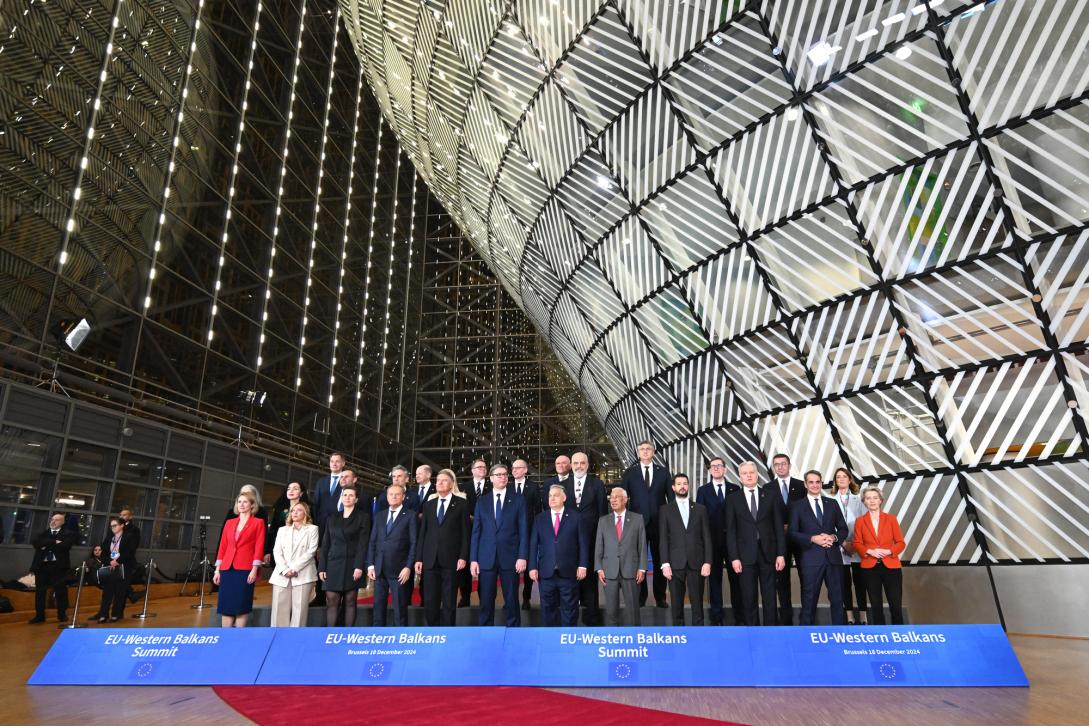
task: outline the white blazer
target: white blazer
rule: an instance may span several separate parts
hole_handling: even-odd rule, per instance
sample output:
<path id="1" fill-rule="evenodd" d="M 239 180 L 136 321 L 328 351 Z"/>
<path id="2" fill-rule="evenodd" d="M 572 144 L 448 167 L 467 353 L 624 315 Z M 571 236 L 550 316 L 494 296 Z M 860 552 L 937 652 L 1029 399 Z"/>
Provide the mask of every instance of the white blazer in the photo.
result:
<path id="1" fill-rule="evenodd" d="M 837 493 L 827 494 L 825 495 L 835 500 L 843 515 L 848 528 L 848 538 L 844 541 L 849 542 L 853 540 L 855 524 L 855 520 L 866 511 L 858 494 L 848 494 L 846 508 L 842 502 L 843 497 Z M 861 562 L 859 554 L 847 554 L 841 547 L 840 552 L 844 565 Z"/>
<path id="2" fill-rule="evenodd" d="M 319 531 L 317 525 L 305 524 L 295 536 L 295 546 L 292 548 L 292 523 L 287 523 L 278 530 L 273 550 L 276 563 L 275 568 L 269 579 L 270 584 L 281 587 L 311 583 L 318 579 L 315 557 L 319 542 Z M 298 573 L 294 578 L 286 578 L 282 573 L 293 569 Z"/>

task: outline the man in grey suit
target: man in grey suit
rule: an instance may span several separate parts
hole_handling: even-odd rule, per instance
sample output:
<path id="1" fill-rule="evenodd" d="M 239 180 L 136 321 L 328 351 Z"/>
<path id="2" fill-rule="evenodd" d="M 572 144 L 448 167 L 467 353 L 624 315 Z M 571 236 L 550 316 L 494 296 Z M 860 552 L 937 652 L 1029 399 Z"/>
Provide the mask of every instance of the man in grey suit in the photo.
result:
<path id="1" fill-rule="evenodd" d="M 640 625 L 639 606 L 639 586 L 645 578 L 647 544 L 643 516 L 627 510 L 628 493 L 620 486 L 612 488 L 609 498 L 612 513 L 602 516 L 598 522 L 594 548 L 595 566 L 600 582 L 604 584 L 606 605 L 606 624 L 613 627 L 620 626 L 620 595 L 623 591 L 626 614 L 625 625 Z"/>

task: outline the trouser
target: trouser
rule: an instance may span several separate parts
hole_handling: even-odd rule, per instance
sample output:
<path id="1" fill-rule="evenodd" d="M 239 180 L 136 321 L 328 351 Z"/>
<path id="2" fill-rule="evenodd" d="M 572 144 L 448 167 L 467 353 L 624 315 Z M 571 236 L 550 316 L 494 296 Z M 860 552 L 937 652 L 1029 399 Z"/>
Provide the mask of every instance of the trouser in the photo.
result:
<path id="1" fill-rule="evenodd" d="M 639 587 L 634 578 L 627 578 L 619 577 L 612 579 L 606 579 L 604 586 L 605 598 L 605 617 L 606 625 L 610 627 L 620 626 L 620 604 L 621 592 L 623 595 L 625 613 L 624 626 L 640 626 L 639 597 Z M 599 582 L 598 578 L 593 577 L 595 584 Z M 589 575 L 587 579 L 592 579 Z"/>
<path id="2" fill-rule="evenodd" d="M 759 557 L 752 564 L 743 564 L 742 572 L 737 575 L 741 599 L 741 608 L 735 611 L 735 617 L 740 613 L 739 624 L 750 626 L 760 625 L 761 621 L 758 615 L 758 590 L 763 616 L 762 624 L 766 626 L 775 625 L 777 620 L 775 597 L 775 571 L 773 562 Z"/>
<path id="3" fill-rule="evenodd" d="M 541 578 L 538 583 L 542 612 L 542 620 L 545 627 L 575 627 L 578 617 L 579 582 L 573 578 L 564 578 L 557 575 Z"/>
<path id="4" fill-rule="evenodd" d="M 778 625 L 793 625 L 793 608 L 791 591 L 792 587 L 792 569 L 795 565 L 793 548 L 788 546 L 785 556 L 785 566 L 783 570 L 776 572 L 776 594 L 778 602 Z"/>
<path id="5" fill-rule="evenodd" d="M 842 595 L 842 580 L 844 576 L 844 569 L 841 563 L 824 562 L 814 565 L 799 565 L 799 572 L 801 580 L 802 606 L 800 625 L 814 625 L 816 610 L 822 584 L 826 587 L 832 625 L 841 625 L 845 623 Z"/>
<path id="6" fill-rule="evenodd" d="M 395 627 L 407 627 L 407 604 L 404 598 L 404 586 L 398 580 L 396 576 L 390 577 L 384 574 L 375 578 L 374 585 L 373 614 L 373 626 L 378 627 L 386 627 L 387 613 L 390 598 L 392 594 L 391 624 Z M 412 581 L 411 575 L 408 582 Z"/>
<path id="7" fill-rule="evenodd" d="M 867 584 L 860 563 L 852 563 L 844 566 L 842 581 L 843 602 L 845 613 L 850 611 L 857 617 L 859 613 L 867 611 Z"/>
<path id="8" fill-rule="evenodd" d="M 121 618 L 124 612 L 125 600 L 130 585 L 131 569 L 126 566 L 125 578 L 111 576 L 107 578 L 101 584 L 103 590 L 101 603 L 98 614 L 99 618 L 108 617 Z"/>
<path id="9" fill-rule="evenodd" d="M 518 596 L 518 574 L 512 569 L 480 570 L 478 582 L 478 596 L 480 601 L 479 616 L 479 626 L 490 626 L 494 624 L 494 615 L 498 580 L 501 586 L 504 600 L 503 607 L 507 627 L 520 627 L 520 614 Z"/>
<path id="10" fill-rule="evenodd" d="M 723 570 L 729 566 L 726 557 L 725 548 L 721 545 L 712 544 L 711 553 L 711 571 L 707 584 L 709 602 L 710 624 L 715 625 L 722 625 L 724 620 L 723 595 Z M 735 610 L 734 614 L 735 620 L 739 612 Z"/>
<path id="11" fill-rule="evenodd" d="M 423 570 L 425 621 L 428 626 L 455 626 L 457 577 L 459 571 L 451 567 L 434 566 Z"/>
<path id="12" fill-rule="evenodd" d="M 271 621 L 272 627 L 302 627 L 307 614 L 310 596 L 314 589 L 315 582 L 299 584 L 292 583 L 288 586 L 273 586 Z"/>
<path id="13" fill-rule="evenodd" d="M 529 571 L 528 570 L 521 575 L 522 579 L 522 600 L 523 604 L 528 605 L 531 600 L 533 586 L 533 582 L 529 575 Z"/>
<path id="14" fill-rule="evenodd" d="M 700 626 L 704 624 L 703 611 L 703 579 L 698 569 L 685 568 L 672 570 L 672 578 L 669 582 L 669 592 L 672 621 L 675 626 L 685 626 L 684 607 L 686 590 L 690 600 L 693 626 Z"/>
<path id="15" fill-rule="evenodd" d="M 646 533 L 653 565 L 653 578 L 648 575 L 639 586 L 640 605 L 645 605 L 648 598 L 648 579 L 652 580 L 650 586 L 654 594 L 655 602 L 660 605 L 666 602 L 667 581 L 661 571 L 661 561 L 659 549 L 660 544 L 656 520 L 646 525 Z"/>
<path id="16" fill-rule="evenodd" d="M 48 591 L 52 589 L 58 614 L 61 619 L 65 619 L 68 606 L 68 589 L 65 570 L 58 566 L 58 562 L 42 562 L 35 574 L 35 609 L 37 617 L 44 617 L 47 603 Z"/>
<path id="17" fill-rule="evenodd" d="M 601 618 L 599 610 L 599 581 L 594 572 L 590 571 L 582 581 L 578 581 L 578 600 L 582 607 L 582 616 L 583 624 L 589 626 L 596 626 L 601 624 Z M 588 556 L 588 562 L 594 563 L 594 543 L 591 541 Z"/>
<path id="18" fill-rule="evenodd" d="M 870 624 L 885 625 L 884 609 L 882 603 L 882 589 L 888 602 L 892 625 L 899 625 L 904 623 L 902 608 L 902 568 L 887 568 L 879 561 L 874 567 L 865 570 L 870 606 Z"/>

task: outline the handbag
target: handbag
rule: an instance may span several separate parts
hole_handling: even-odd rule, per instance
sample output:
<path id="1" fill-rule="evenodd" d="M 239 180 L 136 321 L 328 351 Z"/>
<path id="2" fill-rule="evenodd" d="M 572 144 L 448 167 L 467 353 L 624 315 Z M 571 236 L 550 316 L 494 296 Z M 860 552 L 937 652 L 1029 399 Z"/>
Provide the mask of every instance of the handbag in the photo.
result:
<path id="1" fill-rule="evenodd" d="M 99 567 L 96 573 L 99 584 L 114 581 L 120 581 L 125 579 L 125 569 L 123 564 L 119 564 L 116 568 L 112 568 L 108 565 Z"/>

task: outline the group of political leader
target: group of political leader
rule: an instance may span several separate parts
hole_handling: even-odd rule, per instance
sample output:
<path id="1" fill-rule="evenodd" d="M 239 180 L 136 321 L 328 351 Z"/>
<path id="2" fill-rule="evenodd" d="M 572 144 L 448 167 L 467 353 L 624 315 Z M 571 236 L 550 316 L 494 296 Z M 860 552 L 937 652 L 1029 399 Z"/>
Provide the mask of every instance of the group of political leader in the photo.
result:
<path id="1" fill-rule="evenodd" d="M 418 467 L 413 487 L 406 468 L 396 466 L 384 495 L 373 500 L 358 489 L 355 475 L 339 452 L 329 456 L 330 473 L 318 481 L 310 498 L 298 483 L 292 483 L 274 507 L 271 522 L 252 486 L 241 492 L 221 536 L 214 579 L 220 587 L 219 609 L 224 625 L 245 625 L 260 567 L 271 558 L 273 594 L 272 625 L 297 626 L 305 623 L 308 603 L 319 583 L 328 625 L 354 625 L 358 590 L 369 581 L 374 585 L 373 624 L 403 626 L 417 575 L 427 625 L 454 626 L 457 607 L 467 605 L 474 577 L 478 582 L 480 625 L 494 623 L 497 592 L 502 592 L 505 625 L 520 626 L 519 602 L 528 610 L 533 583 L 537 584 L 544 626 L 574 626 L 581 606 L 583 625 L 602 625 L 598 585 L 603 585 L 605 625 L 639 625 L 639 611 L 652 591 L 657 608 L 670 608 L 674 625 L 685 625 L 685 596 L 690 600 L 692 625 L 703 625 L 706 586 L 711 624 L 725 624 L 722 572 L 726 573 L 735 625 L 793 624 L 790 567 L 796 568 L 801 584 L 800 625 L 814 624 L 821 587 L 826 589 L 832 624 L 885 623 L 882 599 L 887 601 L 893 625 L 902 623 L 900 555 L 906 546 L 896 517 L 884 511 L 880 488 L 861 489 L 846 468 L 834 471 L 829 495 L 821 472 L 808 471 L 802 481 L 791 476 L 790 457 L 779 453 L 772 459 L 773 478 L 760 486 L 756 463 L 743 461 L 736 469 L 737 484 L 728 480 L 723 458 L 710 460 L 707 479 L 691 497 L 689 477 L 654 462 L 654 445 L 643 441 L 637 448 L 638 459 L 610 489 L 591 473 L 586 453 L 557 457 L 555 475 L 538 486 L 528 481 L 526 461 L 488 466 L 481 458 L 472 463 L 472 484 L 461 491 L 453 471 Z M 647 573 L 648 547 L 655 572 Z"/>

